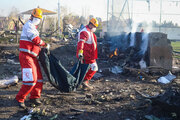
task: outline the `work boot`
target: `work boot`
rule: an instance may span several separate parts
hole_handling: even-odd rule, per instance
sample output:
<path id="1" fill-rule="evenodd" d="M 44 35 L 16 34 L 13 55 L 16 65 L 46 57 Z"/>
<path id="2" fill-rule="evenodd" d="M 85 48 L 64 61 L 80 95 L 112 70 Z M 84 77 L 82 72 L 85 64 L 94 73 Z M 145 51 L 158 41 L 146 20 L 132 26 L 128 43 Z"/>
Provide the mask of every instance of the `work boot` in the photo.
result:
<path id="1" fill-rule="evenodd" d="M 18 104 L 19 108 L 26 109 L 25 103 L 23 102 L 18 102 Z"/>
<path id="2" fill-rule="evenodd" d="M 38 99 L 30 99 L 30 103 L 36 105 L 36 106 L 40 106 L 42 104 L 40 100 Z"/>
<path id="3" fill-rule="evenodd" d="M 93 88 L 93 87 L 89 85 L 89 81 L 85 81 L 81 84 L 83 85 L 83 89 L 86 90 L 92 90 Z"/>

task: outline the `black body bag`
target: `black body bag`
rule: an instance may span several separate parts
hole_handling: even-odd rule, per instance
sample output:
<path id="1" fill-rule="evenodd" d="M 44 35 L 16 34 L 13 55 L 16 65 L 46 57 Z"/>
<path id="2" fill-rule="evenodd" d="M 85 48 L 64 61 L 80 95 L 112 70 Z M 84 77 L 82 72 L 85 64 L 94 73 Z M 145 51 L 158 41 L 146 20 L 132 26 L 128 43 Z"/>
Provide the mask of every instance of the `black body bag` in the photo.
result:
<path id="1" fill-rule="evenodd" d="M 40 53 L 39 55 L 39 59 L 44 70 L 47 76 L 50 83 L 56 88 L 62 92 L 68 92 L 75 91 L 83 81 L 85 76 L 88 71 L 90 67 L 90 65 L 88 64 L 81 64 L 81 63 L 79 60 L 74 66 L 71 71 L 72 72 L 67 71 L 62 65 L 60 61 L 55 56 L 50 53 L 51 54 L 47 54 L 47 49 L 43 48 Z"/>

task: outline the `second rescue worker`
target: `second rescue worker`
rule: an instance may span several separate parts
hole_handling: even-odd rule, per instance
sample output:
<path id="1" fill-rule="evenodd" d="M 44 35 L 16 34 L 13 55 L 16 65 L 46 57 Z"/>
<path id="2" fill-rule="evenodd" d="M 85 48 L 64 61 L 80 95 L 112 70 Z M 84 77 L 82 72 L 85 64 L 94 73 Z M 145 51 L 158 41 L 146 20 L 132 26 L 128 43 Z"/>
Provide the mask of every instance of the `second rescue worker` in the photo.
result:
<path id="1" fill-rule="evenodd" d="M 78 36 L 77 53 L 76 55 L 80 60 L 85 62 L 86 64 L 90 64 L 90 68 L 86 75 L 84 79 L 83 86 L 88 89 L 93 89 L 93 87 L 89 85 L 89 81 L 94 75 L 98 69 L 98 68 L 96 61 L 97 57 L 98 59 L 97 44 L 97 39 L 95 34 L 93 33 L 95 32 L 97 27 L 98 27 L 98 23 L 97 19 L 93 18 L 89 21 L 89 24 L 82 29 L 79 33 Z"/>

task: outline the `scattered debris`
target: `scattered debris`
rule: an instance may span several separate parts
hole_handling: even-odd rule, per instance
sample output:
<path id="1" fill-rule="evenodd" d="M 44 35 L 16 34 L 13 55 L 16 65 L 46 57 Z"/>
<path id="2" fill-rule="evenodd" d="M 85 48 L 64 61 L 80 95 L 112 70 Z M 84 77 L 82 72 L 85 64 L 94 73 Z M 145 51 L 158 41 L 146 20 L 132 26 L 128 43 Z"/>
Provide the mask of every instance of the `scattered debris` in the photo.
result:
<path id="1" fill-rule="evenodd" d="M 162 112 L 172 113 L 176 113 L 172 115 L 176 115 L 175 116 L 177 115 L 178 119 L 180 116 L 179 117 L 180 113 L 180 89 L 178 88 L 176 88 L 172 87 L 172 88 L 167 89 L 164 93 L 160 94 L 157 96 L 153 98 L 150 98 L 152 102 L 152 107 L 158 108 L 156 107 L 158 107 L 164 111 Z"/>
<path id="2" fill-rule="evenodd" d="M 72 119 L 77 119 L 77 117 L 75 116 L 70 116 L 67 118 Z"/>
<path id="3" fill-rule="evenodd" d="M 14 39 L 10 39 L 10 42 L 14 41 Z"/>
<path id="4" fill-rule="evenodd" d="M 45 110 L 47 109 L 43 108 L 45 109 L 35 108 L 29 108 L 28 110 L 28 114 L 30 115 L 26 115 L 24 116 L 19 120 L 31 120 L 36 119 L 41 120 L 43 116 L 47 116 L 47 112 Z M 50 118 L 50 120 L 53 120 L 57 118 L 57 113 L 56 115 Z"/>
<path id="5" fill-rule="evenodd" d="M 152 79 L 152 75 L 151 77 L 148 73 L 149 70 L 147 69 L 141 69 L 126 67 L 123 68 L 123 73 L 126 74 L 131 74 L 133 76 L 139 77 L 140 81 L 141 80 L 145 79 L 143 78 L 148 79 Z"/>
<path id="6" fill-rule="evenodd" d="M 58 116 L 58 114 L 54 115 L 54 116 L 49 119 L 52 120 L 53 120 L 57 118 Z"/>
<path id="7" fill-rule="evenodd" d="M 177 118 L 177 114 L 175 113 L 171 113 L 171 114 L 173 118 Z"/>
<path id="8" fill-rule="evenodd" d="M 52 37 L 49 39 L 53 42 L 59 42 L 60 40 L 54 37 Z"/>
<path id="9" fill-rule="evenodd" d="M 154 96 L 140 92 L 139 90 L 135 89 L 135 91 L 143 97 L 146 98 L 150 99 L 151 98 L 156 98 L 161 94 L 159 93 L 155 94 Z M 164 93 L 164 92 L 163 91 L 163 93 Z"/>
<path id="10" fill-rule="evenodd" d="M 28 115 L 23 116 L 20 120 L 31 120 L 32 115 L 30 114 Z"/>
<path id="11" fill-rule="evenodd" d="M 115 66 L 111 68 L 111 72 L 115 74 L 118 74 L 123 72 L 122 68 L 119 66 Z"/>
<path id="12" fill-rule="evenodd" d="M 169 83 L 174 79 L 177 77 L 174 75 L 169 71 L 168 75 L 161 77 L 158 79 L 158 82 L 165 84 Z"/>
<path id="13" fill-rule="evenodd" d="M 15 77 L 8 78 L 1 80 L 0 81 L 0 88 L 2 88 L 10 86 L 18 83 L 18 76 L 13 76 Z"/>
<path id="14" fill-rule="evenodd" d="M 95 79 L 99 79 L 104 76 L 100 73 L 96 73 L 93 77 Z"/>
<path id="15" fill-rule="evenodd" d="M 102 71 L 102 69 L 99 69 L 100 74 Z"/>
<path id="16" fill-rule="evenodd" d="M 135 100 L 135 95 L 130 95 L 130 98 L 134 100 Z"/>
<path id="17" fill-rule="evenodd" d="M 86 98 L 92 98 L 94 96 L 91 94 L 86 94 Z"/>
<path id="18" fill-rule="evenodd" d="M 33 109 L 27 114 L 32 114 L 31 119 L 47 119 L 54 120 L 59 118 L 62 119 L 104 119 L 104 118 L 108 119 L 111 117 L 114 119 L 130 120 L 139 119 L 145 119 L 144 116 L 147 115 L 151 115 L 160 118 L 164 111 L 164 109 L 158 111 L 158 115 L 156 114 L 149 113 L 149 109 L 154 107 L 151 107 L 151 103 L 155 104 L 155 100 L 161 97 L 164 93 L 160 91 L 172 84 L 165 85 L 157 84 L 157 79 L 161 76 L 166 76 L 169 70 L 158 67 L 148 66 L 149 64 L 144 57 L 142 61 L 142 59 L 136 60 L 135 56 L 137 55 L 128 56 L 134 60 L 131 59 L 127 60 L 126 65 L 122 65 L 124 62 L 124 58 L 128 57 L 126 52 L 122 53 L 119 49 L 115 49 L 113 57 L 108 59 L 100 57 L 98 60 L 99 72 L 93 77 L 96 79 L 101 79 L 97 81 L 91 81 L 94 87 L 92 91 L 85 92 L 80 89 L 75 93 L 67 94 L 61 93 L 54 89 L 52 87 L 47 81 L 46 77 L 45 79 L 44 90 L 42 94 L 42 103 L 49 108 L 45 110 L 43 105 L 38 109 Z M 62 60 L 62 64 L 69 69 L 74 65 L 76 57 L 75 56 L 75 49 L 76 47 L 74 43 L 70 43 L 72 45 L 66 45 L 72 40 L 68 38 L 67 42 L 59 41 L 56 37 L 51 39 L 52 47 L 57 46 L 57 48 L 53 48 L 53 52 L 58 55 L 58 59 Z M 9 115 L 15 114 L 9 119 L 19 119 L 25 115 L 22 113 L 14 113 L 18 109 L 10 110 L 14 106 L 10 107 L 12 103 L 10 101 L 14 96 L 16 94 L 7 94 L 7 92 L 17 91 L 21 84 L 18 84 L 17 87 L 12 87 L 8 90 L 2 89 L 0 97 L 0 105 L 1 107 L 0 111 L 11 111 L 4 113 L 0 113 L 0 119 L 8 119 Z M 13 72 L 7 72 L 8 71 L 14 71 L 11 66 L 15 66 L 15 68 L 19 68 L 19 65 L 11 65 L 15 63 L 8 63 L 7 61 L 8 59 L 16 61 L 16 58 L 18 58 L 18 54 L 13 54 L 8 51 L 4 51 L 0 49 L 2 53 L 0 57 L 3 58 L 1 66 L 5 68 L 1 70 L 6 72 L 8 76 Z M 176 118 L 180 115 L 176 112 L 172 111 L 168 114 L 172 115 L 170 117 Z M 109 55 L 108 54 L 106 47 L 104 53 L 99 55 L 105 56 Z M 133 49 L 131 53 L 135 53 L 138 50 Z M 169 95 L 165 100 L 172 98 Z M 137 90 L 139 94 L 136 93 L 134 89 L 138 89 Z M 180 99 L 175 97 L 174 99 L 176 100 Z M 5 78 L 4 75 L 0 77 Z M 111 74 L 113 70 L 114 74 Z M 120 71 L 121 75 L 118 74 Z M 105 45 L 100 45 L 103 47 Z M 127 52 L 130 53 L 131 50 Z M 119 117 L 113 116 L 115 115 Z"/>
<path id="19" fill-rule="evenodd" d="M 157 80 L 155 79 L 151 79 L 150 82 L 155 83 L 157 83 Z"/>
<path id="20" fill-rule="evenodd" d="M 70 111 L 75 112 L 85 112 L 85 110 L 72 108 L 71 107 Z"/>
<path id="21" fill-rule="evenodd" d="M 11 59 L 7 59 L 7 63 L 12 64 L 21 64 L 19 62 L 15 62 L 15 61 Z"/>
<path id="22" fill-rule="evenodd" d="M 139 60 L 139 64 L 141 69 L 145 69 L 147 67 L 146 63 L 142 58 L 140 62 Z"/>
<path id="23" fill-rule="evenodd" d="M 161 120 L 153 115 L 145 115 L 145 118 L 148 120 Z"/>

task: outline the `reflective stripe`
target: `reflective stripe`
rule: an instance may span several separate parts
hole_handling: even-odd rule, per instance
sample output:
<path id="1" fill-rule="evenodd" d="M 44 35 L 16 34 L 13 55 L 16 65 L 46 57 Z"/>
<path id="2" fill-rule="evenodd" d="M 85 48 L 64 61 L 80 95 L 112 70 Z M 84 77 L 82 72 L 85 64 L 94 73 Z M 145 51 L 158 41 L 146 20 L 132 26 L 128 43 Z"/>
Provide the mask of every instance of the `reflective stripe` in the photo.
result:
<path id="1" fill-rule="evenodd" d="M 26 52 L 31 54 L 35 56 L 39 56 L 37 54 L 31 51 L 26 49 L 20 48 L 19 51 Z"/>
<path id="2" fill-rule="evenodd" d="M 37 82 L 43 82 L 43 80 L 37 80 Z"/>
<path id="3" fill-rule="evenodd" d="M 89 40 L 84 43 L 91 44 L 92 44 L 92 39 L 91 41 Z"/>
<path id="4" fill-rule="evenodd" d="M 94 45 L 94 50 L 96 50 L 96 46 L 97 47 L 95 42 L 94 37 L 92 32 L 90 32 L 92 38 L 91 38 Z"/>
<path id="5" fill-rule="evenodd" d="M 37 84 L 35 83 L 22 83 L 25 85 L 29 85 L 33 86 Z"/>
<path id="6" fill-rule="evenodd" d="M 33 35 L 35 34 L 31 35 L 30 37 L 26 36 L 22 36 L 21 35 L 20 40 L 24 40 L 31 41 L 36 37 L 39 36 L 37 34 Z"/>
<path id="7" fill-rule="evenodd" d="M 30 38 L 26 36 L 22 36 L 21 35 L 20 40 L 31 41 L 31 38 Z"/>
<path id="8" fill-rule="evenodd" d="M 83 39 L 79 39 L 78 43 L 79 42 L 81 41 L 85 42 L 85 40 Z"/>
<path id="9" fill-rule="evenodd" d="M 42 45 L 43 41 L 41 40 L 39 44 L 40 45 Z"/>
<path id="10" fill-rule="evenodd" d="M 93 33 L 88 31 L 86 27 L 82 29 L 78 34 L 78 42 L 81 41 L 85 41 L 82 39 L 80 39 L 80 33 L 84 31 L 88 33 L 89 39 L 86 41 L 84 42 L 87 44 L 94 44 L 94 50 L 96 50 L 97 46 L 95 41 L 94 38 Z"/>

